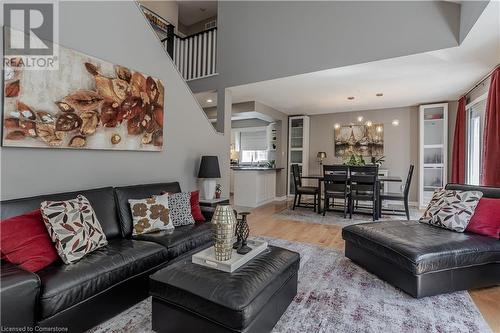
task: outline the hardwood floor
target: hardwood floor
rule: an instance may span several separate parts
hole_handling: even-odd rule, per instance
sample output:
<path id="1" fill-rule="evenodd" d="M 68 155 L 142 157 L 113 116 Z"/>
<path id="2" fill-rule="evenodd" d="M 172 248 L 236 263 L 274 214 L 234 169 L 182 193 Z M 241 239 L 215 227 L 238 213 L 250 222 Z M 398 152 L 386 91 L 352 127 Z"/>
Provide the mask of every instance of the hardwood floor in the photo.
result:
<path id="1" fill-rule="evenodd" d="M 344 242 L 341 236 L 341 228 L 337 226 L 315 224 L 307 223 L 284 219 L 274 217 L 273 214 L 286 208 L 291 203 L 283 201 L 281 202 L 274 202 L 264 206 L 254 209 L 248 217 L 251 235 L 258 235 L 284 239 L 300 242 L 308 243 L 320 246 L 334 248 L 343 251 L 344 247 Z M 495 287 L 468 291 L 471 297 L 485 319 L 490 326 L 493 332 L 500 333 L 500 286 Z"/>

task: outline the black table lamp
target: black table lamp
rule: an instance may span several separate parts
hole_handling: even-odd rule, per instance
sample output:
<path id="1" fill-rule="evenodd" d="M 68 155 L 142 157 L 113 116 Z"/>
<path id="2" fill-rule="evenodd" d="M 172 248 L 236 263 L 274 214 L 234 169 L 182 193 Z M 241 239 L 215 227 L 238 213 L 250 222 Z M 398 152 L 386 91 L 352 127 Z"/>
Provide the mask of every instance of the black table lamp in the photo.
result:
<path id="1" fill-rule="evenodd" d="M 210 200 L 214 198 L 216 186 L 216 179 L 221 177 L 218 160 L 218 156 L 202 156 L 199 170 L 198 177 L 203 179 L 203 195 L 206 200 Z"/>

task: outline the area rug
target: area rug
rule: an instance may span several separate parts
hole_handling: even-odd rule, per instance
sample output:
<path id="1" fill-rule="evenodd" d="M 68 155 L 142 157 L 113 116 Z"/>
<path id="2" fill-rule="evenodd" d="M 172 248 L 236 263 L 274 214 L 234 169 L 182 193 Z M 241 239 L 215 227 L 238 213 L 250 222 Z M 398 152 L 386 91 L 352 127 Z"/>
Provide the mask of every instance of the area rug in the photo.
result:
<path id="1" fill-rule="evenodd" d="M 273 333 L 338 332 L 428 332 L 444 333 L 477 332 L 486 333 L 491 331 L 467 292 L 459 292 L 420 299 L 415 299 L 374 276 L 344 257 L 340 251 L 291 241 L 263 238 L 272 244 L 293 250 L 301 253 L 298 293 L 274 329 Z M 117 332 L 137 333 L 151 332 L 151 299 L 147 299 L 88 332 L 94 333 Z"/>
<path id="2" fill-rule="evenodd" d="M 342 227 L 350 225 L 369 222 L 373 222 L 371 214 L 359 213 L 353 214 L 352 219 L 349 218 L 349 214 L 347 214 L 347 218 L 343 218 L 343 212 L 335 210 L 328 211 L 325 216 L 314 211 L 310 208 L 296 207 L 296 209 L 286 208 L 283 210 L 272 215 L 274 218 L 290 220 L 315 224 L 334 225 Z M 377 221 L 392 220 L 406 220 L 406 216 L 398 215 L 387 215 L 383 214 L 381 218 Z M 422 215 L 422 212 L 415 208 L 410 208 L 410 219 L 414 219 L 418 220 Z"/>

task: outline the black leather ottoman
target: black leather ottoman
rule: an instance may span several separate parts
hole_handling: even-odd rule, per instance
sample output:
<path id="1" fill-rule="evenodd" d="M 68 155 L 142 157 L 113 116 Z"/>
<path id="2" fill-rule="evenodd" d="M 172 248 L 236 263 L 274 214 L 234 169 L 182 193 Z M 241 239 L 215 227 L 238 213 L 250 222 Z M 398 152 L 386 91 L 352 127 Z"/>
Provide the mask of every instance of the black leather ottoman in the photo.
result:
<path id="1" fill-rule="evenodd" d="M 270 246 L 267 250 L 234 272 L 228 273 L 205 267 L 191 263 L 191 258 L 187 258 L 154 273 L 150 279 L 150 293 L 153 297 L 152 312 L 152 328 L 157 332 L 270 332 L 297 293 L 297 277 L 300 259 L 299 254 L 279 247 Z"/>

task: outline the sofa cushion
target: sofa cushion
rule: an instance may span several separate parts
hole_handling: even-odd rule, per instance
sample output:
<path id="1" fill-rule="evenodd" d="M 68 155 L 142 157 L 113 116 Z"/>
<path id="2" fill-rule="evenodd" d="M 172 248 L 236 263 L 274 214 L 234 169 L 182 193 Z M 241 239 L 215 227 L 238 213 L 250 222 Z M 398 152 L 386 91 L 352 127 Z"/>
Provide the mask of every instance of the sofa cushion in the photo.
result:
<path id="1" fill-rule="evenodd" d="M 21 268 L 16 265 L 6 262 L 2 260 L 0 268 L 0 278 L 1 284 L 0 293 L 1 323 L 2 331 L 8 331 L 8 328 L 20 328 L 17 332 L 26 332 L 28 327 L 34 327 L 36 319 L 35 315 L 37 308 L 37 303 L 40 290 L 40 281 L 38 276 Z M 11 331 L 16 332 L 16 330 Z"/>
<path id="2" fill-rule="evenodd" d="M 40 209 L 21 215 L 2 220 L 0 224 L 0 249 L 3 256 L 11 263 L 16 264 L 28 271 L 35 272 L 51 264 L 59 259 L 57 252 L 51 240 L 43 221 Z"/>
<path id="3" fill-rule="evenodd" d="M 180 193 L 172 193 L 168 194 L 168 198 L 170 211 L 170 215 L 174 226 L 176 227 L 194 224 L 195 222 L 191 212 L 191 206 L 190 202 L 191 192 L 182 192 Z"/>
<path id="4" fill-rule="evenodd" d="M 170 217 L 170 213 L 168 195 L 163 195 L 159 196 L 154 196 L 150 198 L 140 199 L 129 199 L 133 222 L 133 235 L 143 234 L 163 230 L 173 229 L 174 227 Z"/>
<path id="5" fill-rule="evenodd" d="M 177 227 L 175 229 L 168 231 L 161 231 L 153 233 L 139 235 L 133 236 L 133 239 L 149 241 L 157 243 L 167 248 L 169 260 L 173 259 L 196 248 L 210 244 L 213 240 L 213 238 L 210 224 L 201 222 L 190 225 Z"/>
<path id="6" fill-rule="evenodd" d="M 500 242 L 496 239 L 471 233 L 458 233 L 413 221 L 383 221 L 381 222 L 365 223 L 344 227 L 342 231 L 343 239 L 367 250 L 386 260 L 394 263 L 413 274 L 420 274 L 466 266 L 479 265 L 490 263 L 500 262 Z"/>
<path id="7" fill-rule="evenodd" d="M 483 194 L 479 191 L 466 191 L 456 190 L 436 189 L 433 194 L 433 196 L 424 214 L 420 219 L 420 222 L 451 230 L 458 232 L 463 232 L 467 226 L 472 216 L 477 205 Z"/>
<path id="8" fill-rule="evenodd" d="M 500 237 L 500 199 L 490 198 L 481 198 L 481 199 L 465 231 L 467 231 L 499 239 Z"/>
<path id="9" fill-rule="evenodd" d="M 139 185 L 120 187 L 115 188 L 115 197 L 119 218 L 122 228 L 122 235 L 125 237 L 129 237 L 132 235 L 133 225 L 130 207 L 128 200 L 131 199 L 142 199 L 151 197 L 155 195 L 160 195 L 164 192 L 175 193 L 182 192 L 178 182 L 172 182 L 170 183 L 162 183 Z"/>
<path id="10" fill-rule="evenodd" d="M 76 262 L 86 255 L 97 249 L 106 245 L 107 241 L 99 221 L 96 216 L 88 199 L 79 194 L 75 199 L 60 201 L 45 201 L 41 203 L 41 210 L 44 222 L 46 227 L 59 255 L 64 263 L 68 264 Z"/>
<path id="11" fill-rule="evenodd" d="M 52 194 L 2 201 L 1 203 L 0 216 L 1 219 L 19 215 L 39 208 L 42 201 L 57 201 L 73 199 L 80 194 L 87 198 L 93 208 L 107 239 L 109 240 L 117 237 L 121 237 L 121 233 L 120 224 L 118 220 L 117 215 L 114 198 L 114 192 L 112 187 L 103 188 Z"/>
<path id="12" fill-rule="evenodd" d="M 191 194 L 190 198 L 191 212 L 193 219 L 197 222 L 204 222 L 206 221 L 205 217 L 202 212 L 199 200 L 199 191 L 192 191 Z"/>
<path id="13" fill-rule="evenodd" d="M 84 257 L 76 263 L 71 265 L 54 264 L 38 272 L 41 281 L 42 289 L 40 300 L 40 310 L 41 318 L 45 319 L 61 311 L 77 304 L 123 281 L 160 266 L 166 263 L 167 252 L 164 248 L 154 243 L 123 239 L 116 239 L 109 242 L 107 246 L 101 248 Z"/>

